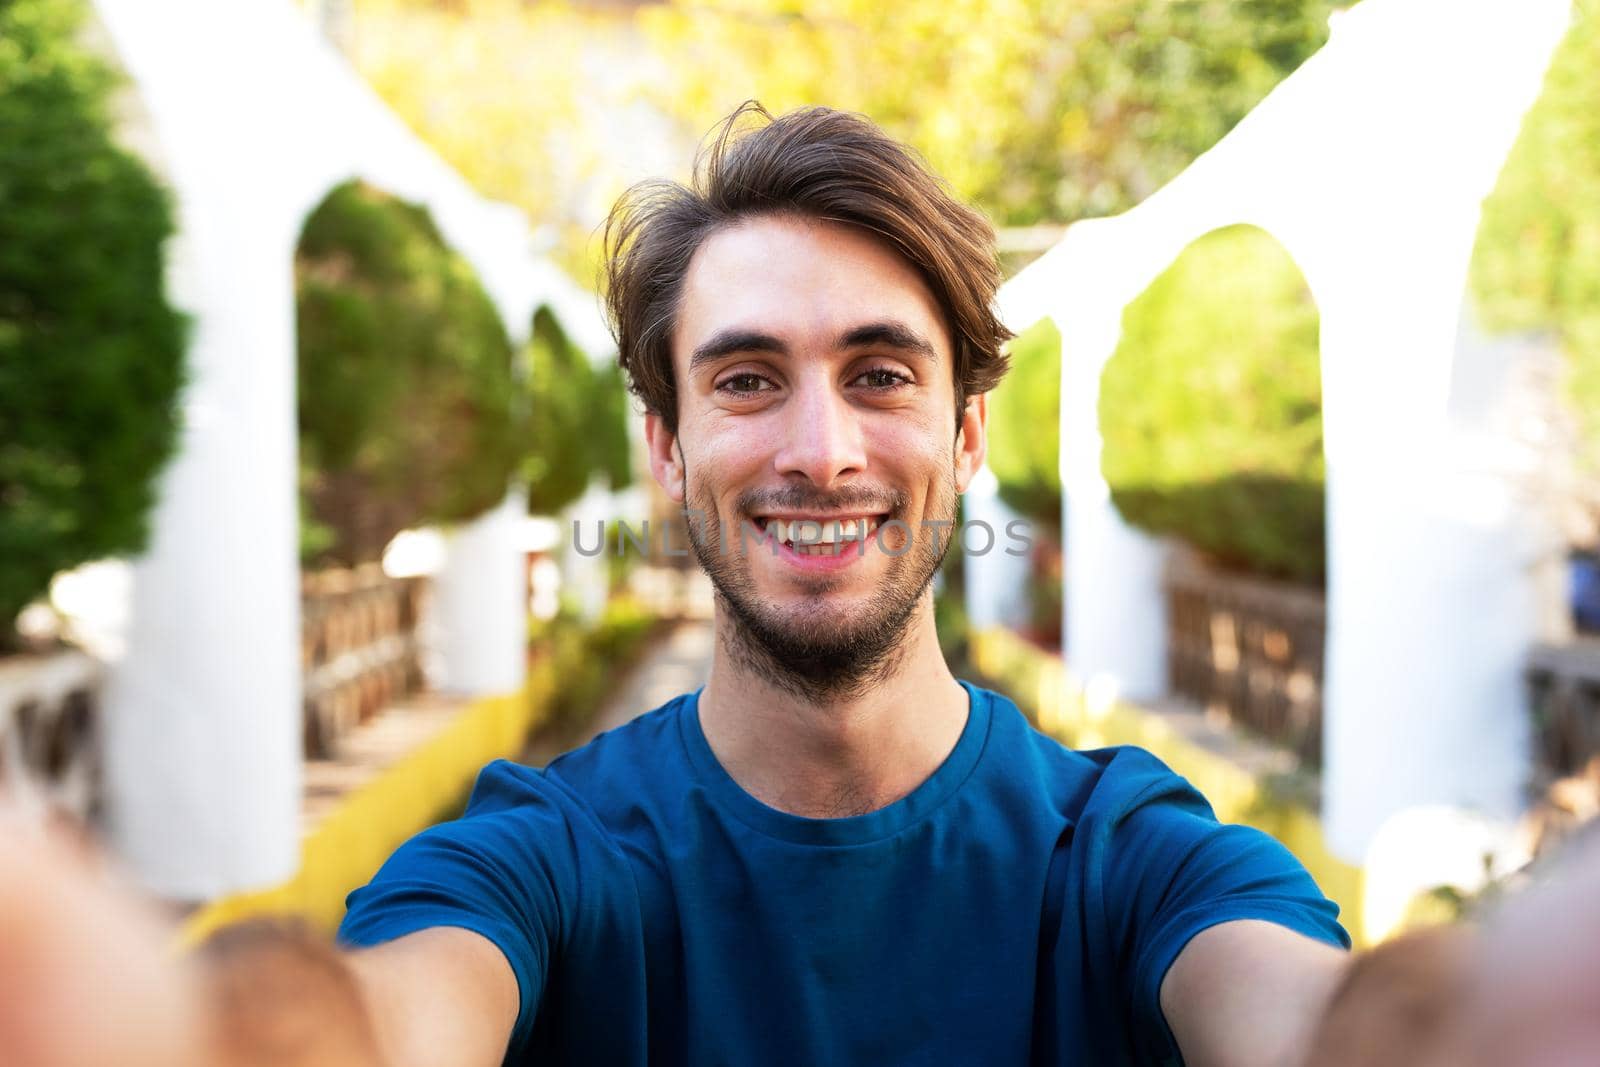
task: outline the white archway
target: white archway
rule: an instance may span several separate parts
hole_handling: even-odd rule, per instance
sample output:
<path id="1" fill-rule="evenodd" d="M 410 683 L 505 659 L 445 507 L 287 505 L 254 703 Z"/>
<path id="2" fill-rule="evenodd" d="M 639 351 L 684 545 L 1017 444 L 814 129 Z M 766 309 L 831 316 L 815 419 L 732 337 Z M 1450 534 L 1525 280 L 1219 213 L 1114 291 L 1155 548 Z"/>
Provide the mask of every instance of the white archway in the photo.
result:
<path id="1" fill-rule="evenodd" d="M 299 859 L 300 733 L 293 251 L 305 216 L 338 183 L 355 176 L 428 208 L 447 241 L 474 265 L 515 341 L 523 340 L 537 304 L 558 305 L 571 336 L 591 352 L 611 344 L 593 301 L 535 255 L 527 221 L 517 209 L 484 200 L 406 128 L 286 0 L 96 0 L 97 13 L 149 119 L 165 178 L 176 194 L 179 225 L 170 272 L 174 301 L 195 316 L 181 450 L 164 478 L 149 551 L 136 565 L 133 620 L 126 656 L 113 670 L 107 692 L 108 786 L 114 843 L 148 887 L 173 898 L 203 898 L 286 879 Z M 442 603 L 468 606 L 446 617 L 472 634 L 446 662 L 447 684 L 468 693 L 513 692 L 521 683 L 525 618 L 515 529 L 523 508 L 511 497 L 500 509 L 454 533 L 452 557 L 440 579 Z"/>
<path id="2" fill-rule="evenodd" d="M 1251 223 L 1279 238 L 1300 266 L 1321 311 L 1329 551 L 1324 814 L 1331 843 L 1346 858 L 1359 859 L 1373 833 L 1396 810 L 1439 802 L 1507 815 L 1518 807 L 1525 725 L 1503 699 L 1536 625 L 1527 533 L 1504 485 L 1486 483 L 1451 453 L 1444 420 L 1466 273 L 1480 211 L 1570 14 L 1567 0 L 1367 0 L 1335 18 L 1331 40 L 1176 180 L 1121 217 L 1082 222 L 1001 290 L 1002 313 L 1013 329 L 1052 317 L 1063 337 L 1062 461 L 1067 545 L 1066 654 L 1075 677 L 1146 699 L 1166 690 L 1160 547 L 1120 521 L 1101 475 L 1097 403 L 1100 372 L 1119 340 L 1121 311 L 1192 239 L 1225 225 Z"/>

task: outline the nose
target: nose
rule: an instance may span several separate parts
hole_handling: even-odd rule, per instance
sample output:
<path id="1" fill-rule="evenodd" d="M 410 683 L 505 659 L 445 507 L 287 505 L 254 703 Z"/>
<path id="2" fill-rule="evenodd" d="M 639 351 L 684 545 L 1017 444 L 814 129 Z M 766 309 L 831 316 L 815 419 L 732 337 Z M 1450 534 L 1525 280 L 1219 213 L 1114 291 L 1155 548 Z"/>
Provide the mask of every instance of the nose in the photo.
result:
<path id="1" fill-rule="evenodd" d="M 773 461 L 777 472 L 786 478 L 798 473 L 819 488 L 833 488 L 864 470 L 866 463 L 863 435 L 858 412 L 824 375 L 808 375 L 797 384 L 783 409 L 782 441 Z"/>

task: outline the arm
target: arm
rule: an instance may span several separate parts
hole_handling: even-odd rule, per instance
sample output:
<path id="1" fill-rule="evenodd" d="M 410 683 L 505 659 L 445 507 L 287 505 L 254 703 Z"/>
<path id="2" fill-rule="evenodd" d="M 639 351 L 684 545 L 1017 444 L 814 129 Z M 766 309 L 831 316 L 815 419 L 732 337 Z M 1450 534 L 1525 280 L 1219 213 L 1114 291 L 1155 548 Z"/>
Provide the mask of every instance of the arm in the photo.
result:
<path id="1" fill-rule="evenodd" d="M 517 978 L 501 951 L 483 936 L 463 929 L 443 927 L 420 931 L 378 947 L 352 953 L 346 956 L 366 998 L 387 1067 L 426 1067 L 439 1062 L 439 1049 L 451 1049 L 450 1062 L 465 1067 L 496 1067 L 502 1062 L 520 1008 Z"/>
<path id="2" fill-rule="evenodd" d="M 429 929 L 374 949 L 347 953 L 297 925 L 261 921 L 223 930 L 194 954 L 174 955 L 170 921 L 115 879 L 89 850 L 73 848 L 6 813 L 0 801 L 0 1059 L 9 1067 L 84 1067 L 102 1064 L 148 1067 L 403 1067 L 444 1062 L 487 1067 L 500 1063 L 518 1008 L 518 987 L 504 956 L 480 936 L 455 929 Z"/>
<path id="3" fill-rule="evenodd" d="M 518 1008 L 517 983 L 501 952 L 479 935 L 453 928 L 431 928 L 374 948 L 346 954 L 298 925 L 261 920 L 222 930 L 196 954 L 200 970 L 201 1020 L 211 1061 L 231 1067 L 418 1067 L 439 1062 L 441 1049 L 449 1049 L 449 1062 L 467 1067 L 492 1067 L 501 1063 Z"/>
<path id="4" fill-rule="evenodd" d="M 1175 959 L 1160 987 L 1160 1004 L 1189 1067 L 1294 1067 L 1301 1064 L 1329 999 L 1348 967 L 1350 956 L 1342 951 L 1266 921 L 1242 920 L 1215 925 L 1194 936 Z"/>

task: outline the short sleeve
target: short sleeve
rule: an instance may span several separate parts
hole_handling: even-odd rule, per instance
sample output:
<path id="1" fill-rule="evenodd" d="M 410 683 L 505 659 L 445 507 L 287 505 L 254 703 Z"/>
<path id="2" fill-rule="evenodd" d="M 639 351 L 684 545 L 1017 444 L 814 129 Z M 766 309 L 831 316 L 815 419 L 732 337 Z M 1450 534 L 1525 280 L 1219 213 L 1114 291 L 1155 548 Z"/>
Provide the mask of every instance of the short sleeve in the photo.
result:
<path id="1" fill-rule="evenodd" d="M 1223 922 L 1247 919 L 1268 921 L 1345 950 L 1351 941 L 1337 920 L 1338 906 L 1324 896 L 1304 866 L 1277 840 L 1251 827 L 1219 824 L 1206 800 L 1187 782 L 1141 749 L 1122 749 L 1105 772 L 1118 778 L 1114 786 L 1091 801 L 1098 833 L 1103 836 L 1102 889 L 1118 950 L 1118 971 L 1129 998 L 1129 1019 L 1139 1062 L 1181 1064 L 1181 1055 L 1160 1006 L 1160 987 L 1172 963 L 1195 934 Z"/>
<path id="2" fill-rule="evenodd" d="M 338 939 L 349 946 L 372 946 L 432 927 L 457 927 L 480 934 L 501 949 L 519 983 L 520 1011 L 510 1047 L 514 1050 L 527 1046 L 556 947 L 562 943 L 564 916 L 577 889 L 577 860 L 560 792 L 545 782 L 538 772 L 499 760 L 481 771 L 465 814 L 460 819 L 432 827 L 409 840 L 388 859 L 369 884 L 350 893 Z"/>

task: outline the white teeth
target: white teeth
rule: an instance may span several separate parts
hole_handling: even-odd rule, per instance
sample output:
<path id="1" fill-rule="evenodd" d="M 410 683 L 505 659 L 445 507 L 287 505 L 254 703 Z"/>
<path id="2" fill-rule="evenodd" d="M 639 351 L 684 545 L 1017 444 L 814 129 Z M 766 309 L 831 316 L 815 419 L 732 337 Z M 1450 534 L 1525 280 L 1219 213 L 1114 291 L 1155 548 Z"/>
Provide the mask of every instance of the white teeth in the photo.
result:
<path id="1" fill-rule="evenodd" d="M 877 529 L 877 521 L 872 518 L 821 521 L 810 519 L 785 520 L 773 518 L 766 523 L 766 531 L 776 540 L 804 546 L 811 545 L 830 545 L 845 541 L 865 540 Z"/>

